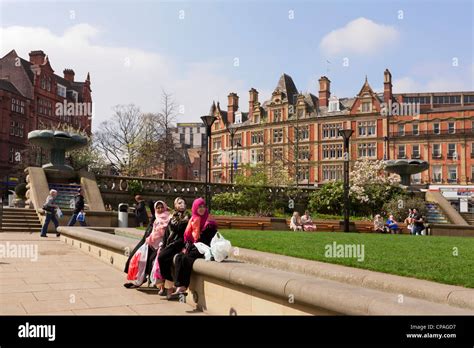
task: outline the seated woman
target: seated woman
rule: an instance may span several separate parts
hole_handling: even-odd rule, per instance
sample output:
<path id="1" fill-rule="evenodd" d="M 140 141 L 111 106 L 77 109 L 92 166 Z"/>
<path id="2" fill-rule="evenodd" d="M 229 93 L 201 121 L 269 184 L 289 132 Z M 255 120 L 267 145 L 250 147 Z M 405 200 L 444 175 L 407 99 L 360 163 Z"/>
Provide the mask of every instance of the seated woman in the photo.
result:
<path id="1" fill-rule="evenodd" d="M 308 210 L 306 210 L 304 215 L 301 218 L 301 223 L 304 231 L 316 231 L 316 226 L 312 221 L 311 217 Z"/>
<path id="2" fill-rule="evenodd" d="M 382 216 L 378 214 L 374 216 L 376 217 L 375 218 L 373 223 L 374 225 L 374 231 L 377 232 L 383 233 L 384 231 L 384 225 L 383 221 L 381 217 Z"/>
<path id="3" fill-rule="evenodd" d="M 290 221 L 290 229 L 294 231 L 302 231 L 303 227 L 301 221 L 301 219 L 299 213 L 295 211 Z"/>
<path id="4" fill-rule="evenodd" d="M 190 214 L 186 210 L 186 203 L 181 197 L 175 198 L 174 205 L 175 211 L 172 215 L 164 236 L 163 239 L 163 243 L 158 258 L 159 266 L 161 274 L 164 280 L 173 281 L 172 270 L 174 256 L 182 251 L 185 245 L 184 240 L 184 233 L 190 218 Z M 167 289 L 164 289 L 158 294 L 162 296 L 167 295 L 167 291 Z M 168 291 L 172 292 L 176 290 L 172 288 Z"/>
<path id="5" fill-rule="evenodd" d="M 390 233 L 397 233 L 399 229 L 397 221 L 395 220 L 393 215 L 390 215 L 385 225 L 386 225 Z"/>
<path id="6" fill-rule="evenodd" d="M 192 209 L 192 216 L 184 233 L 185 247 L 182 252 L 176 255 L 175 260 L 175 285 L 176 289 L 172 294 L 168 296 L 168 300 L 178 299 L 182 293 L 186 296 L 186 291 L 190 283 L 191 274 L 193 265 L 196 259 L 205 257 L 199 252 L 193 243 L 201 242 L 210 247 L 210 243 L 217 231 L 217 224 L 209 217 L 209 212 L 204 199 L 198 198 L 193 202 Z"/>
<path id="7" fill-rule="evenodd" d="M 167 227 L 170 219 L 169 209 L 164 201 L 158 201 L 154 203 L 155 213 L 155 219 L 149 234 L 144 236 L 145 242 L 148 246 L 147 259 L 144 278 L 138 281 L 129 282 L 123 285 L 127 288 L 138 288 L 145 282 L 145 278 L 149 278 L 150 282 L 150 275 L 153 268 L 153 264 L 157 255 Z M 163 290 L 164 284 L 160 283 L 160 289 Z M 128 261 L 126 266 L 127 274 L 128 272 Z M 158 271 L 158 279 L 162 278 Z M 135 248 L 135 253 L 139 249 Z"/>

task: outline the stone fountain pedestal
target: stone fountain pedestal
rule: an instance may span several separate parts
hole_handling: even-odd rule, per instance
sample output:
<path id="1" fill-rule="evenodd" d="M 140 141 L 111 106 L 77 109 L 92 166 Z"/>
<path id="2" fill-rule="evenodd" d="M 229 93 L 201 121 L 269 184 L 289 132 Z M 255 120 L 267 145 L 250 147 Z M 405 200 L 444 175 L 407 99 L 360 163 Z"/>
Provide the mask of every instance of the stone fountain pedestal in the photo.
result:
<path id="1" fill-rule="evenodd" d="M 399 174 L 401 178 L 401 184 L 410 188 L 411 186 L 411 175 L 423 172 L 429 168 L 429 164 L 427 161 L 417 160 L 411 160 L 400 159 L 396 160 L 389 160 L 385 161 L 386 166 L 385 169 L 388 172 Z"/>

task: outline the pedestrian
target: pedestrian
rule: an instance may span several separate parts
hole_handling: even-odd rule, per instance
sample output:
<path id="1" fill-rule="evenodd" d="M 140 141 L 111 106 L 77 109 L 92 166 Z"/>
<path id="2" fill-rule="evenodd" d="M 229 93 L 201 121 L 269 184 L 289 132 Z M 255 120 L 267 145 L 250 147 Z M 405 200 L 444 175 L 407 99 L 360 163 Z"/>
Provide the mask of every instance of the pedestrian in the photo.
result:
<path id="1" fill-rule="evenodd" d="M 79 187 L 77 194 L 74 199 L 74 208 L 73 213 L 70 220 L 68 224 L 68 226 L 74 226 L 77 220 L 78 220 L 81 226 L 86 226 L 84 209 L 85 205 L 83 193 L 83 189 Z M 81 218 L 81 214 L 82 216 L 84 218 Z"/>
<path id="2" fill-rule="evenodd" d="M 57 228 L 59 225 L 56 214 L 57 210 L 60 207 L 56 204 L 55 200 L 57 196 L 57 191 L 52 188 L 49 193 L 43 206 L 43 210 L 45 211 L 45 220 L 42 227 L 40 237 L 47 237 L 47 232 L 50 221 L 52 221 L 55 227 L 56 236 L 59 237 L 61 233 L 57 232 Z"/>
<path id="3" fill-rule="evenodd" d="M 135 206 L 135 214 L 137 222 L 140 227 L 142 227 L 148 224 L 149 218 L 148 220 L 148 215 L 146 209 L 146 203 L 144 199 L 139 195 L 136 195 L 135 198 L 136 202 L 137 202 Z"/>
<path id="4" fill-rule="evenodd" d="M 413 210 L 413 219 L 412 217 L 413 223 L 413 235 L 421 235 L 422 230 L 424 230 L 424 220 L 422 216 L 419 211 L 415 208 Z"/>
<path id="5" fill-rule="evenodd" d="M 295 211 L 290 221 L 290 229 L 294 231 L 302 231 L 303 227 L 301 221 L 301 219 L 299 213 Z"/>

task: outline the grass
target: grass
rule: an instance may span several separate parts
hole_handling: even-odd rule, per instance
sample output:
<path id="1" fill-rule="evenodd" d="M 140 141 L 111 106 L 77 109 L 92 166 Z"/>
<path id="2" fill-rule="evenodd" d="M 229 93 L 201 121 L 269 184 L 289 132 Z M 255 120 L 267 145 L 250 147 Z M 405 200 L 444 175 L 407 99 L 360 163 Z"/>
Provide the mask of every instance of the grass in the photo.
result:
<path id="1" fill-rule="evenodd" d="M 474 238 L 464 237 L 449 237 L 394 235 L 347 233 L 321 232 L 316 233 L 280 231 L 222 230 L 221 232 L 234 246 L 307 259 L 337 264 L 392 274 L 429 280 L 442 283 L 474 288 Z M 332 245 L 333 241 L 339 244 L 359 244 L 364 245 L 365 259 L 360 263 L 356 258 L 325 258 L 325 245 Z M 458 256 L 454 256 L 457 250 Z"/>

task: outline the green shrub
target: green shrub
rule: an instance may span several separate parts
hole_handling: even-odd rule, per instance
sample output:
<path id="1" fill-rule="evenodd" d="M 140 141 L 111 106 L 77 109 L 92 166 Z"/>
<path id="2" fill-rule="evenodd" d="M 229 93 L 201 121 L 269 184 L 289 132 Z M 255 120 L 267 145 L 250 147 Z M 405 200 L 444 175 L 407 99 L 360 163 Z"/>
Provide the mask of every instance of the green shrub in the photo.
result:
<path id="1" fill-rule="evenodd" d="M 408 209 L 415 208 L 425 217 L 427 212 L 426 203 L 424 199 L 416 197 L 411 197 L 407 195 L 398 195 L 393 198 L 389 201 L 383 205 L 383 209 L 380 213 L 382 216 L 387 217 L 391 214 L 394 215 L 395 220 L 399 222 L 403 222 L 408 214 Z"/>
<path id="2" fill-rule="evenodd" d="M 131 195 L 134 196 L 143 192 L 143 186 L 141 182 L 137 180 L 132 180 L 128 182 L 128 190 Z"/>

